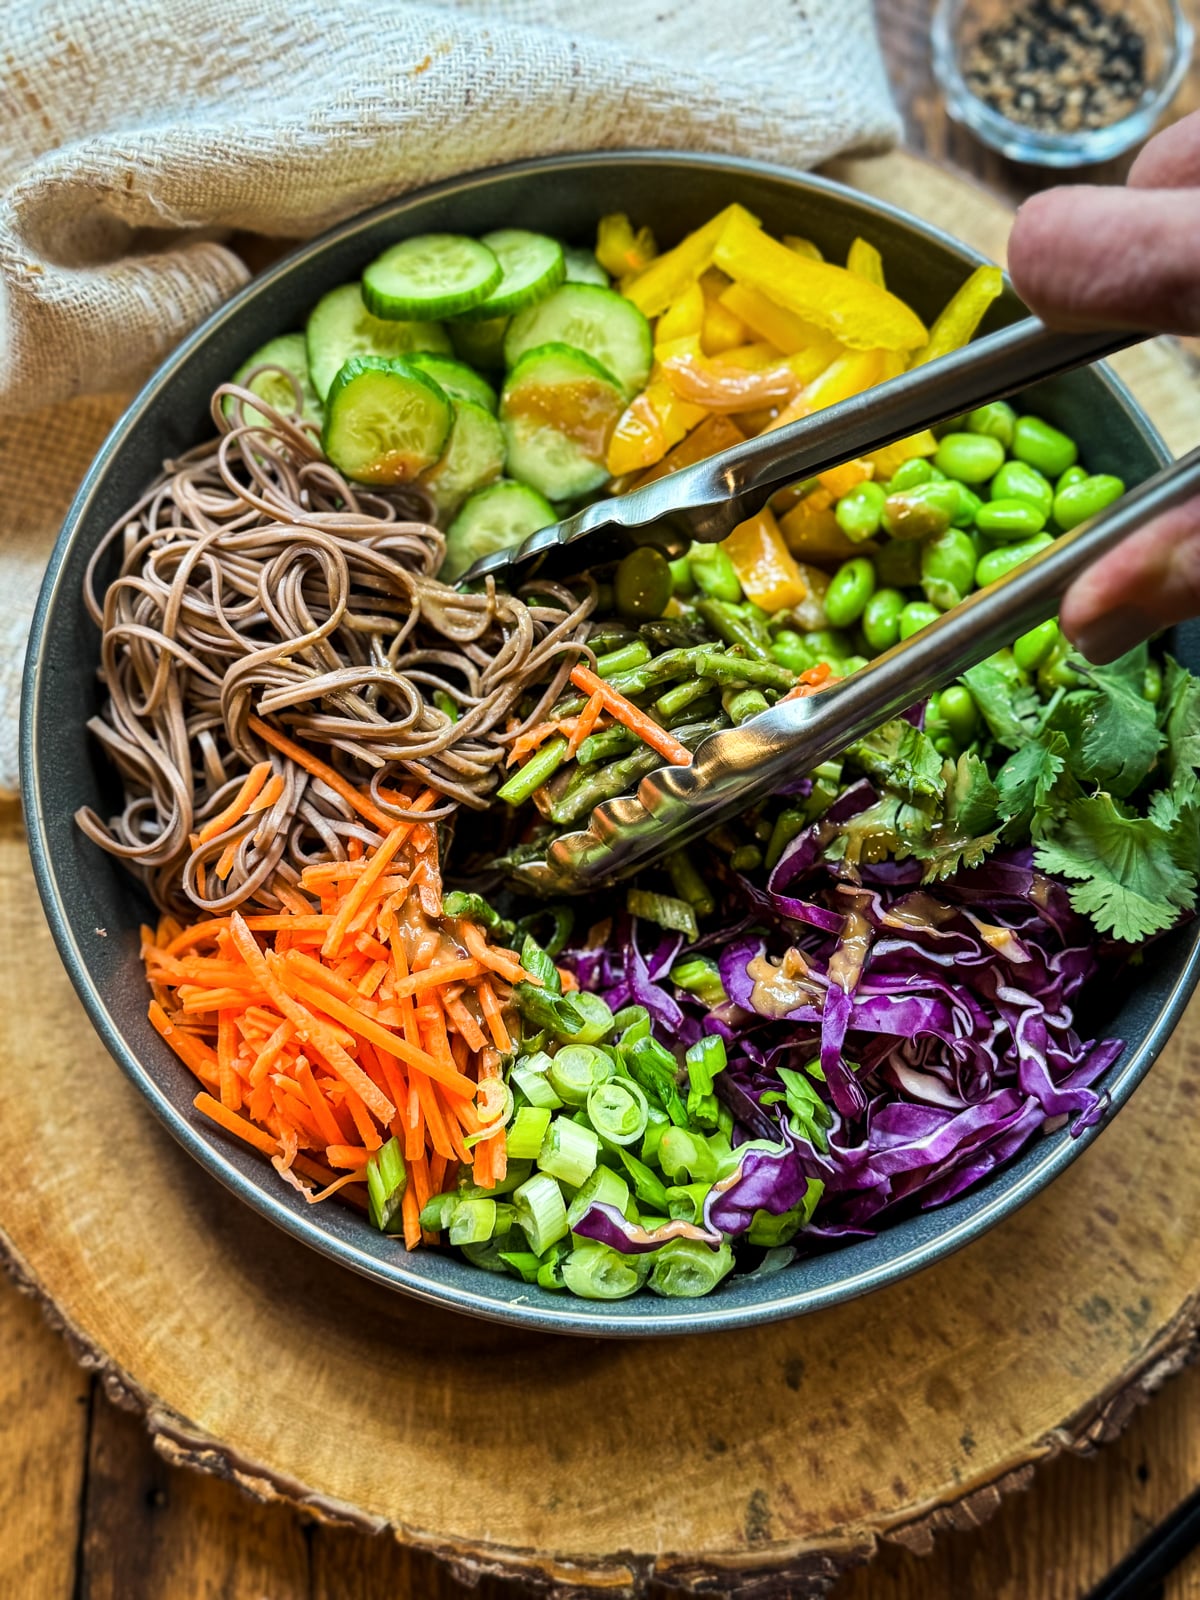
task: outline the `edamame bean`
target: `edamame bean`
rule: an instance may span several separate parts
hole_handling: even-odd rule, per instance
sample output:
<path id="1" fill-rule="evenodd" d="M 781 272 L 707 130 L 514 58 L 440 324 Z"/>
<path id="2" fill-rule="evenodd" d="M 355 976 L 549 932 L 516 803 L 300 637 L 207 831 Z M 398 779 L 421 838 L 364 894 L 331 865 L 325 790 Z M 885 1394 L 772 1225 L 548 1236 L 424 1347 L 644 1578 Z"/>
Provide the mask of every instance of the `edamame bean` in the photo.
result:
<path id="1" fill-rule="evenodd" d="M 1055 491 L 1047 478 L 1035 468 L 1017 459 L 1006 462 L 996 474 L 990 486 L 990 497 L 993 501 L 1013 498 L 1027 500 L 1033 503 L 1048 517 L 1053 503 Z"/>
<path id="2" fill-rule="evenodd" d="M 1040 533 L 1044 527 L 1049 513 L 1048 508 L 1044 510 L 1027 499 L 1005 498 L 988 501 L 981 506 L 975 518 L 978 530 L 993 540 L 1023 540 Z"/>
<path id="3" fill-rule="evenodd" d="M 1076 462 L 1078 451 L 1075 442 L 1065 434 L 1037 416 L 1027 415 L 1018 418 L 1014 426 L 1011 453 L 1018 459 L 1036 468 L 1050 478 L 1056 478 Z"/>
<path id="4" fill-rule="evenodd" d="M 810 652 L 813 664 L 824 660 L 832 665 L 845 659 L 850 652 L 850 643 L 844 634 L 828 629 L 809 631 L 803 637 L 803 642 Z"/>
<path id="5" fill-rule="evenodd" d="M 976 704 L 970 691 L 965 685 L 955 684 L 942 691 L 939 697 L 939 712 L 952 738 L 961 746 L 969 745 L 978 732 L 979 718 Z"/>
<path id="6" fill-rule="evenodd" d="M 905 640 L 939 618 L 941 614 L 935 606 L 926 602 L 910 602 L 904 608 L 899 617 L 899 638 Z"/>
<path id="7" fill-rule="evenodd" d="M 1018 666 L 1028 672 L 1035 672 L 1058 646 L 1061 637 L 1057 620 L 1053 618 L 1020 636 L 1013 644 L 1012 651 Z"/>
<path id="8" fill-rule="evenodd" d="M 932 742 L 936 751 L 946 759 L 956 761 L 961 752 L 957 743 L 950 734 L 945 734 L 934 738 Z"/>
<path id="9" fill-rule="evenodd" d="M 852 654 L 839 663 L 839 674 L 845 678 L 870 664 L 868 658 L 860 654 Z"/>
<path id="10" fill-rule="evenodd" d="M 1053 507 L 1055 519 L 1063 531 L 1069 531 L 1098 513 L 1121 496 L 1125 490 L 1124 482 L 1118 477 L 1107 474 L 1097 474 L 1063 488 L 1054 496 Z"/>
<path id="11" fill-rule="evenodd" d="M 650 621 L 660 617 L 672 595 L 673 582 L 670 566 L 662 552 L 653 546 L 646 545 L 629 552 L 618 564 L 613 579 L 615 605 L 619 615 L 635 620 Z"/>
<path id="12" fill-rule="evenodd" d="M 948 528 L 959 509 L 959 488 L 957 484 L 931 482 L 889 495 L 885 502 L 882 519 L 883 528 L 895 539 L 919 540 L 938 535 Z"/>
<path id="13" fill-rule="evenodd" d="M 977 408 L 968 414 L 966 421 L 966 431 L 990 436 L 999 440 L 1006 451 L 1011 444 L 1016 416 L 1013 407 L 1006 402 L 998 401 Z"/>
<path id="14" fill-rule="evenodd" d="M 903 463 L 892 476 L 889 487 L 889 492 L 899 491 L 932 481 L 934 470 L 930 462 L 923 457 L 913 457 Z"/>
<path id="15" fill-rule="evenodd" d="M 1005 446 L 992 435 L 963 432 L 948 434 L 941 439 L 934 460 L 935 464 L 949 476 L 967 484 L 983 483 L 990 479 L 1005 461 Z"/>
<path id="16" fill-rule="evenodd" d="M 847 628 L 859 619 L 876 586 L 875 567 L 867 557 L 858 557 L 845 562 L 834 576 L 824 597 L 826 615 L 834 628 Z"/>
<path id="17" fill-rule="evenodd" d="M 695 593 L 695 587 L 691 572 L 689 557 L 684 556 L 670 563 L 673 593 L 678 596 L 687 597 Z"/>
<path id="18" fill-rule="evenodd" d="M 1142 691 L 1143 697 L 1152 704 L 1157 704 L 1161 698 L 1163 686 L 1163 676 L 1161 668 L 1158 663 L 1152 660 L 1147 665 L 1144 672 Z"/>
<path id="19" fill-rule="evenodd" d="M 1085 681 L 1081 675 L 1067 663 L 1071 648 L 1065 638 L 1061 636 L 1055 648 L 1038 669 L 1036 676 L 1039 689 L 1044 696 L 1049 697 L 1059 688 L 1069 689 L 1077 687 Z"/>
<path id="20" fill-rule="evenodd" d="M 815 658 L 799 634 L 789 629 L 781 629 L 775 636 L 769 651 L 775 661 L 798 674 L 815 664 Z"/>
<path id="21" fill-rule="evenodd" d="M 874 557 L 877 575 L 881 585 L 897 588 L 909 587 L 918 583 L 920 578 L 920 544 L 911 540 L 891 539 L 884 541 Z"/>
<path id="22" fill-rule="evenodd" d="M 978 559 L 971 539 L 962 529 L 950 528 L 946 533 L 926 542 L 922 547 L 921 579 L 926 599 L 941 610 L 946 610 L 959 603 L 973 587 Z"/>
<path id="23" fill-rule="evenodd" d="M 1077 464 L 1066 469 L 1057 479 L 1055 483 L 1055 489 L 1056 493 L 1063 489 L 1084 481 L 1088 476 L 1087 470 Z"/>
<path id="24" fill-rule="evenodd" d="M 720 544 L 695 543 L 689 551 L 689 563 L 693 581 L 704 595 L 713 599 L 736 603 L 744 598 L 741 583 L 731 558 Z"/>
<path id="25" fill-rule="evenodd" d="M 1053 542 L 1049 535 L 1039 535 L 1020 542 L 1003 546 L 990 552 L 979 561 L 976 571 L 976 581 L 981 589 L 1019 566 Z"/>
<path id="26" fill-rule="evenodd" d="M 900 636 L 899 631 L 900 617 L 906 603 L 904 595 L 896 588 L 876 589 L 864 609 L 861 624 L 866 643 L 873 652 L 878 653 L 887 650 L 896 644 Z"/>
<path id="27" fill-rule="evenodd" d="M 873 537 L 878 531 L 887 495 L 881 484 L 867 479 L 839 499 L 835 508 L 835 518 L 843 533 L 854 543 L 860 543 Z"/>
<path id="28" fill-rule="evenodd" d="M 965 484 L 959 484 L 959 508 L 952 520 L 952 525 L 956 527 L 969 527 L 974 521 L 983 502 L 980 497 Z"/>

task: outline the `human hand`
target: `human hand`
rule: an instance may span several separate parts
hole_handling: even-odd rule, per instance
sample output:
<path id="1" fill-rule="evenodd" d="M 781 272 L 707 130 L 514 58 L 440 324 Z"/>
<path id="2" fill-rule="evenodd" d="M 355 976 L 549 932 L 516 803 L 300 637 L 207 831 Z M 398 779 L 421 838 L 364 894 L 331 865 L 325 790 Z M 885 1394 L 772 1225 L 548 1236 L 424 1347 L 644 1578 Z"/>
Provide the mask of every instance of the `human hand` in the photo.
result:
<path id="1" fill-rule="evenodd" d="M 1009 270 L 1018 293 L 1046 323 L 1065 328 L 1119 327 L 1183 334 L 1200 332 L 1200 111 L 1166 129 L 1147 144 L 1131 168 L 1126 187 L 1070 186 L 1043 191 L 1019 209 L 1009 242 Z M 1064 632 L 1089 660 L 1109 662 L 1160 628 L 1200 614 L 1200 497 L 1148 523 L 1079 577 L 1065 595 L 1060 616 Z"/>

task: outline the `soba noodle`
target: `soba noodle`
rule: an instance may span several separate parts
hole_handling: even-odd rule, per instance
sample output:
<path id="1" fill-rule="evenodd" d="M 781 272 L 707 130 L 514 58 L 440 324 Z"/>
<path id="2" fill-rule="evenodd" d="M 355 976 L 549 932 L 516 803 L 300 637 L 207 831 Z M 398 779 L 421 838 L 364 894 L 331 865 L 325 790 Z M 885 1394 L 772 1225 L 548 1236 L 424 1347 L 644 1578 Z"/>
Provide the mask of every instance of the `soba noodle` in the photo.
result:
<path id="1" fill-rule="evenodd" d="M 87 808 L 77 818 L 86 835 L 136 869 L 163 908 L 225 912 L 246 902 L 275 909 L 312 857 L 344 859 L 350 838 L 376 839 L 337 793 L 258 739 L 249 723 L 255 715 L 314 748 L 398 820 L 406 814 L 380 787 L 408 778 L 446 798 L 426 819 L 486 805 L 512 741 L 546 715 L 581 656 L 595 597 L 543 582 L 526 598 L 499 593 L 490 579 L 483 593 L 465 594 L 436 580 L 445 544 L 420 490 L 367 491 L 353 487 L 324 460 L 313 424 L 285 415 L 243 387 L 225 383 L 212 398 L 218 436 L 174 461 L 104 538 L 89 564 L 85 598 L 102 633 L 101 674 L 108 700 L 90 726 L 124 781 L 124 806 L 107 823 Z M 252 765 L 266 757 L 283 782 L 277 800 L 202 843 L 196 835 L 228 806 Z M 97 587 L 117 540 L 121 549 L 120 570 L 99 596 Z M 536 705 L 515 723 L 517 703 L 537 685 Z"/>

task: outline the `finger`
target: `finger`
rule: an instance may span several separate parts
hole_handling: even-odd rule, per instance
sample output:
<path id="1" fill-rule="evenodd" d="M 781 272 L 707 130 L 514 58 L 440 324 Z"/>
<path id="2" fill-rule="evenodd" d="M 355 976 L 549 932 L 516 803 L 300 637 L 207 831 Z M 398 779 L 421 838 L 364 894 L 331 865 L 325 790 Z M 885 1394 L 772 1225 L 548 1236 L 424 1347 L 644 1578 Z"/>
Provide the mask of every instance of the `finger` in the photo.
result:
<path id="1" fill-rule="evenodd" d="M 1061 609 L 1061 624 L 1069 639 L 1091 660 L 1099 664 L 1114 660 L 1161 628 L 1200 614 L 1200 500 L 1198 496 L 1146 525 L 1086 571 L 1070 586 Z"/>
<path id="2" fill-rule="evenodd" d="M 1008 266 L 1019 295 L 1047 322 L 1059 327 L 1118 327 L 1182 333 L 1200 330 L 1200 274 L 1196 270 L 1196 241 L 1200 234 L 1200 190 L 1121 189 L 1078 186 L 1045 191 L 1027 201 L 1018 212 L 1009 242 Z"/>
<path id="3" fill-rule="evenodd" d="M 1128 175 L 1127 184 L 1131 187 L 1151 189 L 1170 189 L 1200 185 L 1200 112 L 1194 112 L 1154 136 L 1138 155 Z"/>

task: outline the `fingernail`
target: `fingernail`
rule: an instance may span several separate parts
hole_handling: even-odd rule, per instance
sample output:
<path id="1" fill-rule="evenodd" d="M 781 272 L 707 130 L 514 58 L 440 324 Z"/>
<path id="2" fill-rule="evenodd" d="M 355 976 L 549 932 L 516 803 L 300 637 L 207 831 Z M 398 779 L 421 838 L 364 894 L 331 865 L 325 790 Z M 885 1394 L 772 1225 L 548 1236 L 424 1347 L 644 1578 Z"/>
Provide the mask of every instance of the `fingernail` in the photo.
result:
<path id="1" fill-rule="evenodd" d="M 1100 665 L 1112 662 L 1152 635 L 1156 628 L 1156 623 L 1137 607 L 1123 606 L 1096 619 L 1075 634 L 1073 642 L 1078 650 L 1093 663 Z"/>

